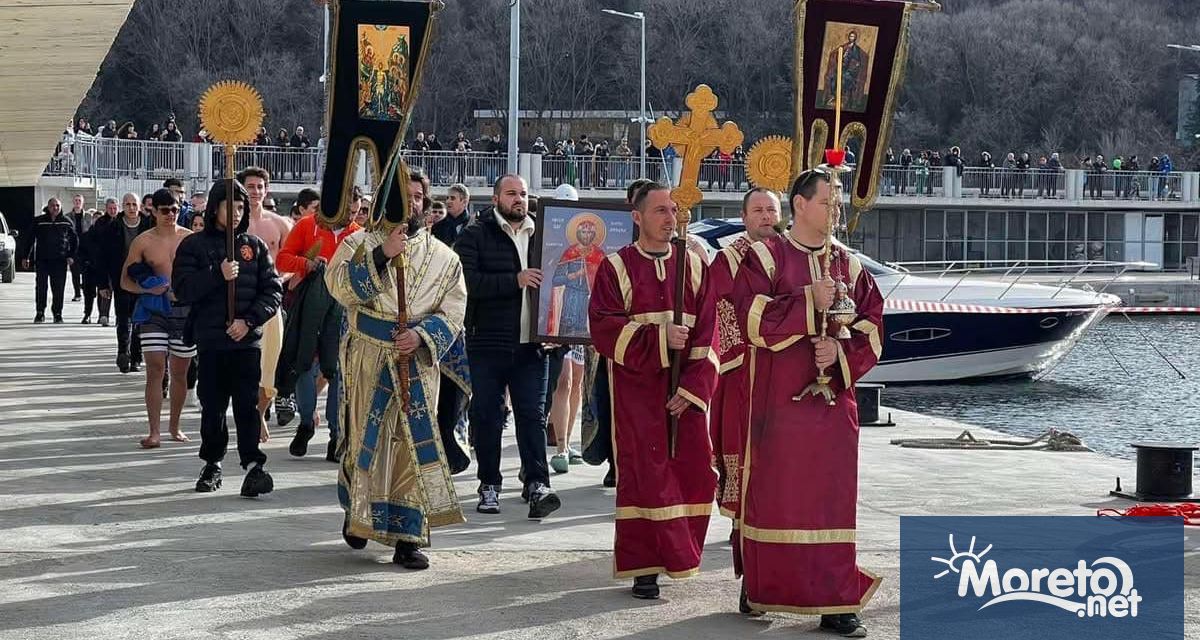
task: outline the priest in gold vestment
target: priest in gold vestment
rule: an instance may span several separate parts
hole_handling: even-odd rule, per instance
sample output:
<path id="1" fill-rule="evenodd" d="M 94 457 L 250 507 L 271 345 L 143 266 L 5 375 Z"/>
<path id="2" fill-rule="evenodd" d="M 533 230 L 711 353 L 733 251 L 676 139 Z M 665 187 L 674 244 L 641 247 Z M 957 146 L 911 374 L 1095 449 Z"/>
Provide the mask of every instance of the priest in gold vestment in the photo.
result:
<path id="1" fill-rule="evenodd" d="M 447 374 L 468 392 L 461 336 L 466 304 L 466 288 L 457 254 L 426 231 L 423 222 L 429 203 L 429 180 L 414 170 L 408 183 L 410 218 L 389 233 L 378 228 L 356 232 L 341 243 L 325 276 L 330 292 L 346 308 L 346 323 L 339 356 L 342 374 L 341 423 L 338 446 L 341 462 L 338 484 L 339 501 L 346 513 L 342 536 L 351 547 L 362 549 L 369 539 L 396 548 L 394 562 L 408 569 L 425 569 L 429 559 L 418 549 L 430 545 L 430 528 L 464 522 L 436 421 L 441 373 Z M 407 326 L 399 326 L 395 258 L 403 253 Z M 409 400 L 407 410 L 402 405 L 400 358 L 407 357 Z"/>

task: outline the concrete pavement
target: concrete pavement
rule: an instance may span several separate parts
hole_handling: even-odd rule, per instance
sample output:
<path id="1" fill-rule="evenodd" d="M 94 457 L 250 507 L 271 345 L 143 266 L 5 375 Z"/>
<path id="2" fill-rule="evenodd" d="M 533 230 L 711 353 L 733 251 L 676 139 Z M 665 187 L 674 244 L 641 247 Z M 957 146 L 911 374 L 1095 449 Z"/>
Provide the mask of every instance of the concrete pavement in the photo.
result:
<path id="1" fill-rule="evenodd" d="M 391 550 L 375 544 L 355 553 L 340 540 L 334 465 L 323 460 L 324 439 L 318 435 L 309 458 L 293 459 L 285 451 L 293 429 L 276 429 L 266 449 L 276 492 L 255 501 L 238 498 L 241 470 L 230 462 L 224 488 L 216 494 L 197 494 L 191 489 L 201 466 L 197 442 L 142 452 L 136 442 L 145 432 L 141 375 L 117 372 L 113 329 L 78 325 L 82 304 L 67 302 L 67 325 L 33 325 L 32 276 L 20 273 L 15 284 L 0 286 L 0 609 L 0 638 L 486 638 L 815 638 L 816 619 L 782 614 L 748 621 L 736 613 L 737 582 L 732 575 L 727 521 L 713 513 L 703 574 L 691 580 L 665 584 L 663 600 L 648 602 L 630 599 L 626 582 L 611 581 L 612 491 L 600 488 L 603 467 L 576 466 L 553 480 L 565 506 L 542 524 L 528 521 L 514 481 L 503 494 L 501 516 L 475 514 L 473 470 L 460 475 L 456 484 L 470 523 L 434 532 L 430 571 L 410 574 L 390 564 Z M 874 638 L 898 637 L 899 514 L 1086 514 L 1111 503 L 1105 496 L 1117 474 L 1133 484 L 1133 463 L 1090 454 L 906 450 L 887 444 L 892 437 L 956 436 L 962 425 L 895 411 L 898 427 L 863 430 L 859 514 L 859 562 L 886 579 L 863 616 Z M 1200 630 L 1200 569 L 1194 551 L 1188 563 L 1189 636 Z M 509 430 L 504 470 L 514 480 L 518 461 Z M 184 430 L 198 441 L 198 410 L 185 409 Z"/>

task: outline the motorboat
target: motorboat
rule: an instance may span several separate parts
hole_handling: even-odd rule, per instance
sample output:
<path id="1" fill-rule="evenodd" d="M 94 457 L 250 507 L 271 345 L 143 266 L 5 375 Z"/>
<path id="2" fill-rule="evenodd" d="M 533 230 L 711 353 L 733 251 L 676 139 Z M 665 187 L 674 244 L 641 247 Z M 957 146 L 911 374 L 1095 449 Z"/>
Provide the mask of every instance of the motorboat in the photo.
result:
<path id="1" fill-rule="evenodd" d="M 1119 297 L 1077 282 L 1083 274 L 1111 273 L 1113 282 L 1127 269 L 1144 264 L 1100 261 L 1016 261 L 997 264 L 993 262 L 886 263 L 849 248 L 873 276 L 885 299 L 882 359 L 863 380 L 869 382 L 911 384 L 1040 376 L 1066 356 L 1088 330 L 1122 303 Z M 745 229 L 740 219 L 706 219 L 691 224 L 688 232 L 699 237 L 713 254 L 736 239 Z"/>

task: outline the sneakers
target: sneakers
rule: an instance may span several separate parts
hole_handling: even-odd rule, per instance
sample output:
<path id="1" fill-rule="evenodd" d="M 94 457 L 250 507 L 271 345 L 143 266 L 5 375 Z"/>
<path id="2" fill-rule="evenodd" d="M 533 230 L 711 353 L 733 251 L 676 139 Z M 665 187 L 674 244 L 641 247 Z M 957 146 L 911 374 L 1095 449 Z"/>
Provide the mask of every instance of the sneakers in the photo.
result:
<path id="1" fill-rule="evenodd" d="M 327 446 L 326 457 L 326 461 L 336 463 L 340 462 L 337 456 L 337 441 L 336 437 L 331 435 L 330 439 Z"/>
<path id="2" fill-rule="evenodd" d="M 301 424 L 297 429 L 294 437 L 289 446 L 289 452 L 292 456 L 299 457 L 303 457 L 307 454 L 308 443 L 313 437 L 315 432 L 314 428 L 310 425 Z"/>
<path id="3" fill-rule="evenodd" d="M 82 295 L 79 293 L 75 293 L 71 301 L 74 302 L 78 302 L 82 300 Z"/>
<path id="4" fill-rule="evenodd" d="M 99 325 L 102 327 L 106 327 L 110 326 L 109 316 L 99 316 Z"/>
<path id="5" fill-rule="evenodd" d="M 820 630 L 832 632 L 844 637 L 857 638 L 867 637 L 867 629 L 862 624 L 857 614 L 849 613 L 847 614 L 825 615 L 821 615 Z"/>
<path id="6" fill-rule="evenodd" d="M 137 372 L 141 371 L 141 361 L 137 360 L 131 360 L 129 364 L 129 372 Z"/>
<path id="7" fill-rule="evenodd" d="M 281 427 L 287 426 L 295 417 L 296 413 L 296 405 L 294 397 L 289 396 L 285 397 L 280 396 L 275 398 L 275 409 L 277 424 Z"/>
<path id="8" fill-rule="evenodd" d="M 499 496 L 500 486 L 483 484 L 478 490 L 479 500 L 476 509 L 477 512 L 487 514 L 500 514 Z"/>
<path id="9" fill-rule="evenodd" d="M 60 315 L 55 315 L 53 319 L 53 323 L 56 324 L 63 324 L 64 320 L 62 316 Z"/>
<path id="10" fill-rule="evenodd" d="M 203 468 L 199 478 L 196 483 L 195 488 L 195 492 L 213 492 L 220 488 L 222 483 L 222 472 L 220 464 L 208 463 Z"/>
<path id="11" fill-rule="evenodd" d="M 550 487 L 539 482 L 533 482 L 525 491 L 523 497 L 527 498 L 529 503 L 528 519 L 542 519 L 561 507 L 561 500 Z"/>
<path id="12" fill-rule="evenodd" d="M 344 519 L 342 530 L 342 536 L 347 545 L 356 550 L 360 550 L 366 547 L 368 540 L 348 533 L 349 522 L 348 519 Z"/>
<path id="13" fill-rule="evenodd" d="M 117 356 L 116 363 L 121 373 L 128 373 L 130 370 L 130 360 L 128 354 L 122 353 Z"/>
<path id="14" fill-rule="evenodd" d="M 416 544 L 408 542 L 398 542 L 396 548 L 393 558 L 393 562 L 409 570 L 423 570 L 429 567 L 428 557 L 420 551 Z"/>
<path id="15" fill-rule="evenodd" d="M 584 463 L 583 455 L 572 447 L 568 446 L 567 450 L 567 454 L 569 461 L 569 465 L 579 465 Z"/>
<path id="16" fill-rule="evenodd" d="M 256 497 L 262 494 L 266 494 L 273 491 L 273 478 L 266 472 L 265 472 L 260 464 L 256 464 L 246 475 L 241 488 L 240 495 L 244 497 Z"/>
<path id="17" fill-rule="evenodd" d="M 658 574 L 644 576 L 640 576 L 634 579 L 634 583 L 632 589 L 632 594 L 634 598 L 643 599 L 658 599 L 660 595 L 660 590 L 657 582 Z"/>
<path id="18" fill-rule="evenodd" d="M 550 466 L 558 474 L 567 473 L 569 469 L 568 464 L 568 455 L 564 453 L 560 453 L 551 457 L 549 462 Z"/>
<path id="19" fill-rule="evenodd" d="M 91 320 L 90 317 L 86 316 L 82 318 L 81 323 L 81 324 L 86 325 L 87 325 L 91 324 Z"/>

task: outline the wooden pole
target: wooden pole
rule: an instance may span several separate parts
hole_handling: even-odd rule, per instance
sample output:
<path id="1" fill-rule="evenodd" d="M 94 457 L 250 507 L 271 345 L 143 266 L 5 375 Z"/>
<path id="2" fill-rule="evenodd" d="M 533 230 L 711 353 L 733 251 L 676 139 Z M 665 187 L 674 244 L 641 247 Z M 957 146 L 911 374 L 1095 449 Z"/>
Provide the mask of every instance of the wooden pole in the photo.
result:
<path id="1" fill-rule="evenodd" d="M 406 282 L 405 253 L 401 253 L 392 260 L 395 269 L 397 300 L 397 332 L 407 331 L 408 320 L 406 298 Z M 399 355 L 397 359 L 402 405 L 402 410 L 407 414 L 410 407 L 410 388 L 409 355 Z"/>
<path id="2" fill-rule="evenodd" d="M 676 237 L 671 240 L 676 261 L 673 309 L 673 325 L 683 325 L 685 286 L 687 276 L 687 245 L 686 241 L 687 227 L 690 220 L 690 210 L 684 210 L 680 214 Z M 670 389 L 668 400 L 674 397 L 678 390 L 684 351 L 671 349 L 670 354 Z M 675 458 L 678 432 L 678 417 L 671 413 L 668 417 L 668 453 L 670 458 Z"/>
<path id="3" fill-rule="evenodd" d="M 225 144 L 226 160 L 226 252 L 228 261 L 236 263 L 235 246 L 236 225 L 235 214 L 236 189 L 234 171 L 235 145 Z M 236 291 L 236 279 L 227 281 L 227 325 L 232 325 L 235 319 Z"/>

